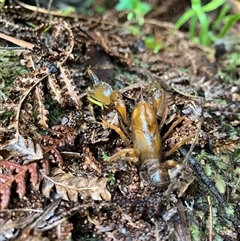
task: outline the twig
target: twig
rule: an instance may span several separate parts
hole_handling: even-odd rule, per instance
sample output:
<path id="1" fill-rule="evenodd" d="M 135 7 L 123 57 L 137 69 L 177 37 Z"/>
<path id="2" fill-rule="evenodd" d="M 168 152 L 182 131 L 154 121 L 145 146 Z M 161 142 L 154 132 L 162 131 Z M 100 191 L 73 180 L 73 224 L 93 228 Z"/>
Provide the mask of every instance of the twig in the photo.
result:
<path id="1" fill-rule="evenodd" d="M 37 209 L 23 208 L 18 208 L 14 209 L 4 209 L 0 211 L 3 212 L 34 212 L 41 213 L 44 211 L 42 210 Z"/>
<path id="2" fill-rule="evenodd" d="M 14 37 L 6 35 L 6 34 L 0 32 L 0 38 L 1 38 L 15 44 L 24 48 L 27 48 L 32 50 L 35 46 L 34 44 L 27 42 L 23 40 L 18 39 Z"/>
<path id="3" fill-rule="evenodd" d="M 212 210 L 212 206 L 210 198 L 210 196 L 208 196 L 209 210 L 209 241 L 212 241 L 212 233 L 213 225 L 212 218 L 213 220 Z"/>

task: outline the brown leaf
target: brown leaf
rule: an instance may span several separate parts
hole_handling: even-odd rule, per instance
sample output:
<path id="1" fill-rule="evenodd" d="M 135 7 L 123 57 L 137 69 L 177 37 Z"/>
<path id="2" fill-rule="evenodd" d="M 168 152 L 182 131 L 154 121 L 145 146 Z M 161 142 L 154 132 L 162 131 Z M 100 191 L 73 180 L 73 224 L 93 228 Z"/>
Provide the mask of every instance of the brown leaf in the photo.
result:
<path id="1" fill-rule="evenodd" d="M 11 177 L 8 177 L 3 174 L 0 174 L 0 188 L 1 200 L 1 204 L 0 209 L 3 209 L 7 207 L 10 200 L 10 193 L 11 195 L 10 191 L 12 182 Z M 1 187 L 4 186 L 4 188 Z"/>
<path id="2" fill-rule="evenodd" d="M 240 148 L 240 138 L 234 139 L 230 139 L 230 138 L 226 140 L 222 140 L 220 141 L 217 139 L 213 145 L 213 147 L 212 149 L 215 154 L 218 155 L 221 153 L 227 153 L 228 151 L 232 152 L 236 149 Z"/>
<path id="3" fill-rule="evenodd" d="M 0 200 L 0 208 L 2 209 L 6 208 L 10 200 L 11 190 L 12 185 L 15 180 L 16 184 L 16 191 L 21 199 L 22 199 L 26 192 L 26 172 L 29 171 L 31 176 L 30 180 L 33 185 L 36 185 L 38 181 L 38 177 L 37 164 L 33 163 L 29 165 L 21 165 L 13 162 L 1 160 L 0 162 L 0 166 L 2 166 L 6 169 L 8 169 L 15 172 L 13 173 L 17 175 L 1 173 L 0 176 L 0 195 L 1 193 Z"/>
<path id="4" fill-rule="evenodd" d="M 56 190 L 60 197 L 61 197 L 65 200 L 70 200 L 76 202 L 78 201 L 78 195 L 80 194 L 83 199 L 91 196 L 95 200 L 101 200 L 103 199 L 107 201 L 111 201 L 111 193 L 107 190 L 106 186 L 108 179 L 104 177 L 100 178 L 96 177 L 92 178 L 87 178 L 77 177 L 64 172 L 60 169 L 56 168 L 51 170 L 52 171 L 50 176 L 46 176 L 42 171 L 43 178 L 44 178 L 43 182 L 42 191 L 45 196 L 49 197 L 52 187 L 55 186 Z"/>
<path id="5" fill-rule="evenodd" d="M 71 77 L 70 72 L 67 68 L 61 67 L 60 66 L 60 71 L 61 73 L 59 77 L 60 78 L 60 82 L 63 86 L 62 91 L 64 96 L 67 100 L 69 105 L 73 105 L 79 110 L 81 109 L 82 103 L 80 96 L 80 94 L 72 78 Z"/>
<path id="6" fill-rule="evenodd" d="M 97 172 L 97 173 L 101 174 L 101 169 L 99 164 L 93 155 L 89 148 L 83 148 L 83 154 L 85 163 L 91 172 L 92 170 Z"/>
<path id="7" fill-rule="evenodd" d="M 10 151 L 12 155 L 19 157 L 23 157 L 26 163 L 33 162 L 31 161 L 42 159 L 43 157 L 43 153 L 40 145 L 38 144 L 34 145 L 34 144 L 31 139 L 26 139 L 22 136 L 21 135 L 17 135 L 16 138 L 8 142 L 7 144 L 2 146 L 0 144 L 0 149 L 2 149 Z"/>
<path id="8" fill-rule="evenodd" d="M 14 222 L 10 219 L 8 220 L 0 219 L 0 240 L 7 240 L 11 239 L 14 235 L 14 230 L 15 232 L 14 226 Z"/>
<path id="9" fill-rule="evenodd" d="M 23 198 L 24 194 L 25 196 L 26 191 L 25 176 L 26 175 L 16 175 L 17 177 L 15 179 L 16 182 L 18 187 L 17 190 L 17 192 L 20 198 Z"/>
<path id="10" fill-rule="evenodd" d="M 62 106 L 64 106 L 66 101 L 64 99 L 62 95 L 63 95 L 62 91 L 58 83 L 55 75 L 53 74 L 49 76 L 48 79 L 47 85 L 50 93 L 53 99 L 54 100 Z"/>
<path id="11" fill-rule="evenodd" d="M 47 116 L 49 112 L 46 109 L 44 104 L 45 100 L 43 91 L 42 90 L 43 86 L 42 83 L 39 83 L 39 85 L 35 87 L 34 94 L 35 92 L 35 101 L 34 101 L 38 115 L 39 116 L 37 116 L 39 120 L 38 122 L 42 127 L 47 128 L 48 128 L 48 124 L 47 123 L 48 119 Z"/>

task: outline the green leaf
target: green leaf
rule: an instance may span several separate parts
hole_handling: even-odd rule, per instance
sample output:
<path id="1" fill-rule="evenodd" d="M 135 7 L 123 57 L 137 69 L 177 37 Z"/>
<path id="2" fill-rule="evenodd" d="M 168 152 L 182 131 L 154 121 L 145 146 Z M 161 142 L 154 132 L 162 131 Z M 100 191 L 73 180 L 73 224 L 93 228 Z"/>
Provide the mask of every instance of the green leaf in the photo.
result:
<path id="1" fill-rule="evenodd" d="M 128 13 L 127 18 L 129 21 L 133 19 L 134 19 L 134 14 L 135 13 L 132 12 Z"/>
<path id="2" fill-rule="evenodd" d="M 220 26 L 220 24 L 223 20 L 223 19 L 226 15 L 230 8 L 230 6 L 228 5 L 224 5 L 218 15 L 217 18 L 214 22 L 213 27 L 212 25 L 212 30 L 213 32 L 217 30 L 216 29 Z"/>
<path id="3" fill-rule="evenodd" d="M 5 0 L 0 0 L 0 11 L 2 9 L 5 3 Z"/>
<path id="4" fill-rule="evenodd" d="M 202 7 L 204 12 L 209 12 L 215 10 L 223 4 L 225 3 L 225 0 L 215 0 L 211 1 L 207 4 Z"/>
<path id="5" fill-rule="evenodd" d="M 219 174 L 216 174 L 214 178 L 215 183 L 218 190 L 221 194 L 224 194 L 226 190 L 226 184 L 225 182 Z"/>
<path id="6" fill-rule="evenodd" d="M 117 11 L 121 11 L 132 10 L 134 9 L 134 1 L 128 0 L 118 0 L 120 1 L 116 4 L 115 8 Z"/>
<path id="7" fill-rule="evenodd" d="M 221 38 L 225 36 L 226 34 L 230 29 L 233 25 L 235 23 L 240 20 L 240 14 L 236 14 L 238 15 L 229 15 L 225 17 L 226 24 L 223 27 L 220 32 L 218 36 L 218 38 Z"/>
<path id="8" fill-rule="evenodd" d="M 196 225 L 194 224 L 190 226 L 189 229 L 189 230 L 191 234 L 192 241 L 197 241 L 201 240 L 201 235 L 199 227 Z"/>
<path id="9" fill-rule="evenodd" d="M 151 11 L 152 7 L 150 4 L 143 2 L 140 4 L 140 12 L 144 15 Z"/>
<path id="10" fill-rule="evenodd" d="M 206 15 L 203 10 L 202 5 L 201 7 L 201 2 L 198 0 L 192 0 L 192 8 L 195 13 L 197 16 L 200 22 L 201 26 L 200 34 L 201 42 L 202 44 L 207 45 L 209 44 L 210 40 L 209 35 L 208 37 L 209 25 L 210 23 Z"/>
<path id="11" fill-rule="evenodd" d="M 74 7 L 70 6 L 66 7 L 62 12 L 63 15 L 68 15 L 72 13 L 75 13 L 76 11 L 76 9 Z"/>
<path id="12" fill-rule="evenodd" d="M 221 169 L 226 169 L 227 167 L 227 163 L 223 161 L 220 161 L 216 162 L 217 166 Z"/>
<path id="13" fill-rule="evenodd" d="M 195 12 L 191 9 L 189 10 L 182 15 L 178 20 L 175 25 L 176 25 L 176 29 L 177 27 L 178 29 L 192 17 L 195 15 Z"/>
<path id="14" fill-rule="evenodd" d="M 190 25 L 189 34 L 190 40 L 193 40 L 195 35 L 195 31 L 197 26 L 198 19 L 197 16 L 193 16 L 190 21 Z"/>
<path id="15" fill-rule="evenodd" d="M 103 14 L 106 10 L 107 9 L 103 6 L 98 6 L 96 9 L 96 10 L 99 14 Z"/>
<path id="16" fill-rule="evenodd" d="M 220 6 L 226 1 L 224 0 L 214 0 L 207 4 L 203 6 L 201 6 L 201 1 L 199 0 L 193 0 L 191 1 L 192 7 L 192 9 L 190 9 L 181 16 L 175 24 L 177 28 L 179 28 L 191 18 L 195 15 L 202 16 L 203 16 L 200 12 L 202 13 L 212 11 L 216 9 Z M 202 22 L 204 21 L 202 20 L 201 20 Z"/>
<path id="17" fill-rule="evenodd" d="M 131 12 L 127 15 L 127 19 L 129 20 L 133 20 L 133 19 L 137 20 L 137 21 L 140 26 L 144 24 L 144 15 L 148 13 L 152 8 L 148 3 L 142 2 L 139 0 L 119 0 L 119 2 L 115 7 L 116 10 L 121 11 L 125 11 L 127 10 Z"/>
<path id="18" fill-rule="evenodd" d="M 234 215 L 234 210 L 233 206 L 229 203 L 227 208 L 225 210 L 228 215 Z"/>
<path id="19" fill-rule="evenodd" d="M 104 161 L 107 161 L 109 157 L 103 150 L 102 152 L 102 157 Z"/>
<path id="20" fill-rule="evenodd" d="M 211 176 L 212 174 L 212 169 L 210 165 L 208 164 L 207 163 L 204 169 L 205 172 L 207 176 Z"/>
<path id="21" fill-rule="evenodd" d="M 234 174 L 239 175 L 240 175 L 240 167 L 238 167 L 234 170 Z"/>
<path id="22" fill-rule="evenodd" d="M 110 185 L 114 185 L 116 183 L 116 179 L 114 175 L 115 174 L 109 174 L 108 178 L 109 182 Z"/>
<path id="23" fill-rule="evenodd" d="M 137 26 L 132 25 L 128 25 L 127 27 L 126 25 L 126 30 L 130 33 L 137 36 L 141 36 L 141 31 L 139 27 Z"/>
<path id="24" fill-rule="evenodd" d="M 164 49 L 165 47 L 163 43 L 161 42 L 159 42 L 155 41 L 155 40 L 154 36 L 150 36 L 148 37 L 147 37 L 144 39 L 145 45 L 148 49 L 152 49 L 155 54 L 159 52 L 159 50 Z"/>

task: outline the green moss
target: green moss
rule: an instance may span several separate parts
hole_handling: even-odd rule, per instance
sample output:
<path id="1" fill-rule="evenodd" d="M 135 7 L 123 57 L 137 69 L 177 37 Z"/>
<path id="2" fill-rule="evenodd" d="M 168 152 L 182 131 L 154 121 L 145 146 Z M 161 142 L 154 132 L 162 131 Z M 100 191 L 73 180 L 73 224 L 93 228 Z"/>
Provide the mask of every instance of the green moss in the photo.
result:
<path id="1" fill-rule="evenodd" d="M 17 77 L 25 74 L 28 73 L 26 66 L 21 65 L 20 61 L 20 57 L 18 56 L 18 52 L 16 51 L 1 50 L 0 53 L 0 67 L 1 65 L 0 72 L 0 80 L 1 78 L 3 83 L 4 83 L 2 88 L 1 89 L 3 93 L 7 96 L 9 96 L 9 92 L 11 89 Z"/>
<path id="2" fill-rule="evenodd" d="M 57 105 L 52 99 L 49 95 L 46 95 L 45 100 L 45 106 L 46 108 L 49 112 L 48 118 L 49 120 L 49 126 L 59 125 L 61 122 L 62 116 L 63 118 L 63 113 L 61 108 L 57 106 Z"/>

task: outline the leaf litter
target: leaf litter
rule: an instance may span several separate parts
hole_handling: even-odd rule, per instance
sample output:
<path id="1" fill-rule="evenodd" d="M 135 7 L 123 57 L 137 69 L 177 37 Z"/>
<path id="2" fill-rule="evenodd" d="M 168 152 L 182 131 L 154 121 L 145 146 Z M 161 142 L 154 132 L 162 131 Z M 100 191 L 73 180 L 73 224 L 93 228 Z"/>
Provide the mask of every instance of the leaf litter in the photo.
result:
<path id="1" fill-rule="evenodd" d="M 0 22 L 1 32 L 10 34 L 15 40 L 11 43 L 21 45 L 20 39 L 29 44 L 29 49 L 18 50 L 18 59 L 27 71 L 11 80 L 11 86 L 5 86 L 10 82 L 5 75 L 0 94 L 0 201 L 1 205 L 0 222 L 8 224 L 0 233 L 5 240 L 67 240 L 79 228 L 78 239 L 91 238 L 95 240 L 179 240 L 179 233 L 183 233 L 188 241 L 195 224 L 201 228 L 201 237 L 207 236 L 204 220 L 209 218 L 207 196 L 211 196 L 212 205 L 216 210 L 214 218 L 215 235 L 236 240 L 239 222 L 238 213 L 238 201 L 240 196 L 238 168 L 240 157 L 238 150 L 240 146 L 239 71 L 230 72 L 232 79 L 229 83 L 216 74 L 220 71 L 212 64 L 214 53 L 188 41 L 184 33 L 177 31 L 171 23 L 147 20 L 142 30 L 144 34 L 160 33 L 165 42 L 165 49 L 156 55 L 149 49 L 138 51 L 139 37 L 133 35 L 126 30 L 125 25 L 114 20 L 110 22 L 96 18 L 79 18 L 78 22 L 73 19 L 79 16 L 60 16 L 53 13 L 54 19 L 48 19 L 48 13 L 41 10 L 36 14 L 13 1 L 5 7 Z M 119 88 L 126 103 L 129 117 L 135 104 L 141 95 L 150 101 L 148 90 L 140 87 L 149 85 L 145 74 L 146 70 L 167 91 L 169 113 L 164 122 L 161 132 L 162 136 L 166 134 L 170 123 L 181 115 L 185 117 L 163 141 L 163 151 L 167 152 L 184 138 L 193 136 L 197 130 L 196 123 L 203 116 L 200 134 L 189 163 L 178 178 L 177 185 L 181 190 L 173 190 L 169 197 L 164 196 L 164 192 L 142 182 L 138 168 L 135 164 L 127 161 L 128 156 L 113 163 L 107 163 L 106 158 L 125 148 L 124 141 L 113 131 L 108 130 L 102 123 L 102 117 L 125 129 L 127 137 L 132 141 L 129 128 L 124 126 L 121 118 L 112 105 L 102 109 L 94 105 L 90 107 L 86 89 L 94 87 L 86 71 L 90 68 L 95 72 L 99 79 Z M 223 168 L 215 162 L 223 157 L 226 164 Z M 206 165 L 211 171 L 211 177 L 207 177 L 203 170 Z M 181 162 L 181 155 L 177 151 L 172 157 Z M 220 62 L 218 68 L 224 72 L 225 62 Z M 223 200 L 226 211 L 219 209 L 219 204 Z M 25 27 L 29 17 L 33 27 Z M 221 222 L 225 225 L 220 233 Z M 190 148 L 187 144 L 185 150 Z"/>

